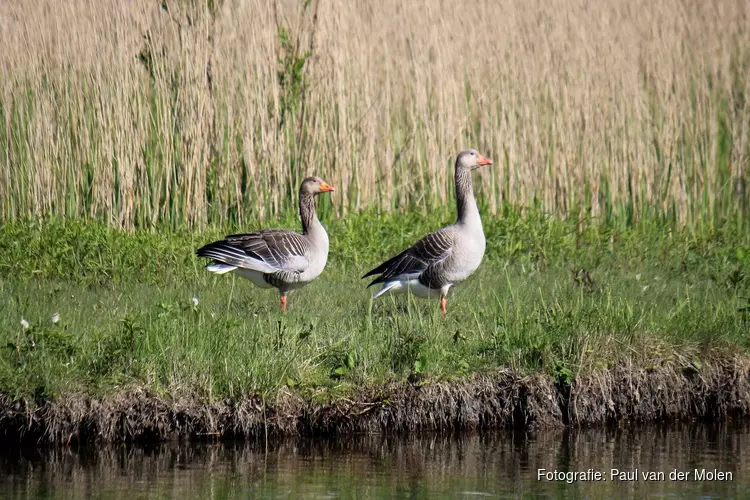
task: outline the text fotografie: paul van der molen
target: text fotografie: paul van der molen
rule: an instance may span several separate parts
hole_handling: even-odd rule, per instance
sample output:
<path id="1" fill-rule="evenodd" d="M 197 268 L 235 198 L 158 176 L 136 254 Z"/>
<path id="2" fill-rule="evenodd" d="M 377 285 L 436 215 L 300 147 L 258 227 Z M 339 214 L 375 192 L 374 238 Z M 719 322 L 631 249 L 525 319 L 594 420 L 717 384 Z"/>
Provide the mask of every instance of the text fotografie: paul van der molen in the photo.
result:
<path id="1" fill-rule="evenodd" d="M 538 469 L 537 480 L 556 481 L 562 481 L 570 483 L 578 481 L 663 481 L 667 480 L 674 481 L 733 481 L 733 473 L 716 469 L 703 469 L 683 470 L 673 469 L 667 472 L 663 471 L 644 471 L 637 469 L 627 471 L 613 468 L 608 471 L 601 471 L 591 468 L 584 471 L 565 471 Z"/>

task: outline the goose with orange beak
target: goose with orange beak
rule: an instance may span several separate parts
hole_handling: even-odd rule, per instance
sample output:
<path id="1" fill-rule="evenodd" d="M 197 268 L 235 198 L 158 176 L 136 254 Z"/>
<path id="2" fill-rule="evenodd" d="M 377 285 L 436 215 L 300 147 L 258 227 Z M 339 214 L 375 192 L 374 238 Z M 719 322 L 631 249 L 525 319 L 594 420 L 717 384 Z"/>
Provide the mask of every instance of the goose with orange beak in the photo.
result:
<path id="1" fill-rule="evenodd" d="M 456 197 L 458 217 L 456 223 L 429 234 L 418 241 L 414 245 L 365 274 L 363 278 L 380 275 L 367 286 L 382 285 L 372 298 L 388 294 L 410 292 L 419 298 L 440 298 L 440 309 L 443 316 L 447 315 L 447 293 L 452 286 L 468 278 L 479 266 L 483 258 L 486 243 L 480 216 L 474 195 L 471 174 L 474 169 L 494 163 L 474 149 L 463 150 L 457 157 L 455 164 L 455 175 Z"/>
<path id="2" fill-rule="evenodd" d="M 279 291 L 281 310 L 287 312 L 287 296 L 289 292 L 304 286 L 319 276 L 325 267 L 329 250 L 329 241 L 327 233 L 317 217 L 313 198 L 319 193 L 333 192 L 335 188 L 316 176 L 304 178 L 299 191 L 299 210 L 302 226 L 302 233 L 289 230 L 275 229 L 266 229 L 253 233 L 231 235 L 222 240 L 210 243 L 197 250 L 197 256 L 213 259 L 205 269 L 218 274 L 235 273 L 247 279 L 260 288 L 275 288 Z"/>

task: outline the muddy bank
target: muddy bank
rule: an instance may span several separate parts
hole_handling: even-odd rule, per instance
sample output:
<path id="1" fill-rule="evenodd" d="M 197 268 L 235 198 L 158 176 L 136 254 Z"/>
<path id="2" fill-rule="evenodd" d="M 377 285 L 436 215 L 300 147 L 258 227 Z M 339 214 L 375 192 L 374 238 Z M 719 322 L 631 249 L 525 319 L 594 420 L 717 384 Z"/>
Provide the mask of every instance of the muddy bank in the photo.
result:
<path id="1" fill-rule="evenodd" d="M 608 371 L 578 378 L 569 384 L 546 375 L 525 376 L 510 372 L 476 375 L 463 380 L 423 382 L 419 384 L 391 383 L 377 389 L 368 389 L 351 398 L 327 404 L 312 402 L 286 390 L 264 404 L 260 397 L 251 397 L 238 401 L 227 400 L 208 404 L 190 397 L 164 398 L 142 391 L 121 392 L 101 399 L 73 395 L 56 400 L 37 403 L 6 398 L 0 402 L 0 440 L 8 443 L 29 442 L 55 444 L 83 442 L 152 441 L 188 438 L 256 438 L 268 435 L 331 435 L 361 432 L 443 431 L 511 427 L 541 427 L 698 418 L 718 418 L 750 415 L 750 357 L 739 355 L 710 363 L 643 367 L 624 362 Z"/>

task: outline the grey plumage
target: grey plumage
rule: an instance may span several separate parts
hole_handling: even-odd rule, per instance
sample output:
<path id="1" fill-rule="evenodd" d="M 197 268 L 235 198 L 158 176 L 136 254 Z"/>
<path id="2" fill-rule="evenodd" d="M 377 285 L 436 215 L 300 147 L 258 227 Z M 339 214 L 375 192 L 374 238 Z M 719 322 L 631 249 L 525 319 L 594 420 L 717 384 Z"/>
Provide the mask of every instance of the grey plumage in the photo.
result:
<path id="1" fill-rule="evenodd" d="M 271 230 L 262 230 L 254 233 L 229 235 L 223 240 L 214 242 L 206 245 L 197 251 L 198 256 L 211 258 L 220 262 L 241 267 L 247 267 L 249 260 L 253 260 L 275 269 L 287 269 L 290 264 L 294 267 L 295 261 L 294 257 L 304 257 L 310 249 L 310 244 L 303 235 L 290 230 L 269 229 Z"/>
<path id="2" fill-rule="evenodd" d="M 457 157 L 455 167 L 455 177 L 457 210 L 458 214 L 456 223 L 429 234 L 417 241 L 414 245 L 365 274 L 363 278 L 378 275 L 367 287 L 378 284 L 384 285 L 374 296 L 374 298 L 386 293 L 411 292 L 421 297 L 441 297 L 441 310 L 445 315 L 446 305 L 445 298 L 451 286 L 465 279 L 473 273 L 481 262 L 485 248 L 485 240 L 480 218 L 473 192 L 471 171 L 483 165 L 489 165 L 493 163 L 472 148 L 461 152 Z"/>
<path id="3" fill-rule="evenodd" d="M 444 228 L 425 236 L 412 246 L 364 275 L 363 278 L 380 274 L 376 279 L 369 283 L 368 287 L 400 277 L 416 277 L 424 284 L 435 289 L 440 288 L 440 269 L 450 255 L 452 243 L 452 234 Z"/>
<path id="4" fill-rule="evenodd" d="M 301 234 L 294 231 L 278 229 L 265 229 L 253 233 L 229 235 L 222 240 L 210 243 L 197 250 L 197 256 L 213 259 L 207 267 L 208 270 L 220 274 L 235 272 L 252 281 L 256 286 L 277 288 L 280 292 L 282 309 L 286 310 L 286 296 L 289 291 L 303 286 L 317 277 L 325 267 L 328 251 L 328 235 L 317 218 L 315 211 L 314 195 L 335 190 L 319 177 L 309 177 L 304 180 L 300 187 L 299 202 L 300 216 L 303 230 Z"/>

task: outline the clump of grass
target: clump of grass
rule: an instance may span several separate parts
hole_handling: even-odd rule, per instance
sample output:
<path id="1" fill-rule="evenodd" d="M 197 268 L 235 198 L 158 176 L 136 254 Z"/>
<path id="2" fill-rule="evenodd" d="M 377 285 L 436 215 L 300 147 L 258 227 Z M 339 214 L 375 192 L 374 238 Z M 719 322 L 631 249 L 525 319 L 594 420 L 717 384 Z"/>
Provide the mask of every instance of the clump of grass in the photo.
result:
<path id="1" fill-rule="evenodd" d="M 374 0 L 341 5 L 315 0 L 285 0 L 261 5 L 226 2 L 74 1 L 63 4 L 51 1 L 0 5 L 0 63 L 4 84 L 0 99 L 0 220 L 43 215 L 99 218 L 116 227 L 201 227 L 272 219 L 283 216 L 302 176 L 315 172 L 338 186 L 335 202 L 323 201 L 321 211 L 340 215 L 374 208 L 384 212 L 442 207 L 451 195 L 451 156 L 467 145 L 478 147 L 496 160 L 496 167 L 482 174 L 481 191 L 487 209 L 496 213 L 508 202 L 564 216 L 593 217 L 631 225 L 642 219 L 660 218 L 691 227 L 711 227 L 728 221 L 746 228 L 748 208 L 747 177 L 749 106 L 747 4 L 742 0 L 725 1 L 720 9 L 687 0 L 674 0 L 646 5 L 539 0 L 504 6 L 476 1 L 436 6 L 430 0 L 386 5 Z"/>

